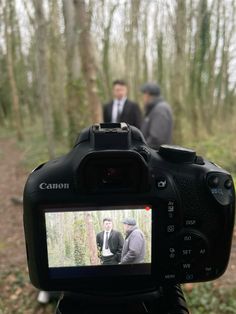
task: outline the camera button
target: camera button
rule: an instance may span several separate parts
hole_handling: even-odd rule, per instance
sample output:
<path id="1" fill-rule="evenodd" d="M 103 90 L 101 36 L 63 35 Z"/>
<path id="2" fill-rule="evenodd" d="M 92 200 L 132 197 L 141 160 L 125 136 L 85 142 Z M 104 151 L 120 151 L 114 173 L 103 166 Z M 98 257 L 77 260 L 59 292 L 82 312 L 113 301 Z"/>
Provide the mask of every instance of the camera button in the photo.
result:
<path id="1" fill-rule="evenodd" d="M 197 219 L 193 218 L 187 218 L 189 219 L 185 219 L 184 222 L 185 227 L 195 227 L 199 225 L 199 221 Z"/>
<path id="2" fill-rule="evenodd" d="M 169 247 L 168 250 L 167 256 L 170 261 L 176 261 L 177 257 L 177 252 L 175 247 Z"/>
<path id="3" fill-rule="evenodd" d="M 194 268 L 192 263 L 190 262 L 184 262 L 180 264 L 180 267 L 182 271 L 190 271 Z"/>
<path id="4" fill-rule="evenodd" d="M 221 205 L 225 206 L 228 205 L 233 204 L 233 194 L 234 196 L 233 189 L 233 182 L 232 178 L 228 175 L 220 173 L 212 173 L 208 174 L 207 182 L 209 187 L 210 187 L 210 191 L 215 200 Z"/>
<path id="5" fill-rule="evenodd" d="M 167 280 L 175 280 L 176 278 L 176 274 L 172 273 L 168 273 L 170 274 L 164 274 L 164 279 Z"/>
<path id="6" fill-rule="evenodd" d="M 186 281 L 189 281 L 190 282 L 194 280 L 195 278 L 194 274 L 190 273 L 186 274 L 185 273 L 185 277 Z"/>
<path id="7" fill-rule="evenodd" d="M 217 272 L 213 266 L 209 265 L 208 265 L 204 267 L 204 276 L 208 278 L 209 277 L 213 277 L 211 276 L 215 277 L 217 274 Z"/>
<path id="8" fill-rule="evenodd" d="M 166 177 L 162 176 L 160 176 L 156 178 L 156 185 L 157 189 L 161 190 L 166 188 L 167 186 L 167 181 Z"/>
<path id="9" fill-rule="evenodd" d="M 170 234 L 175 232 L 176 230 L 176 226 L 173 224 L 169 224 L 171 225 L 167 225 L 166 230 L 167 233 Z"/>
<path id="10" fill-rule="evenodd" d="M 220 180 L 218 176 L 214 175 L 210 176 L 208 179 L 208 183 L 209 187 L 214 188 L 218 187 L 220 182 Z"/>
<path id="11" fill-rule="evenodd" d="M 169 200 L 165 203 L 164 208 L 164 217 L 166 226 L 175 225 L 176 228 L 175 229 L 179 227 L 180 225 L 180 216 L 178 213 L 178 206 L 175 200 Z M 167 230 L 168 234 L 170 232 Z M 170 228 L 166 228 L 168 229 Z"/>
<path id="12" fill-rule="evenodd" d="M 231 179 L 227 179 L 224 184 L 224 187 L 227 189 L 231 189 L 233 185 L 233 181 Z"/>
<path id="13" fill-rule="evenodd" d="M 192 261 L 194 257 L 194 251 L 190 245 L 189 247 L 185 247 L 181 249 L 181 255 L 184 261 Z"/>
<path id="14" fill-rule="evenodd" d="M 206 245 L 203 245 L 201 246 L 197 248 L 196 248 L 195 252 L 194 256 L 195 255 L 194 257 L 199 260 L 200 259 L 205 259 L 206 255 L 207 257 L 208 250 Z"/>

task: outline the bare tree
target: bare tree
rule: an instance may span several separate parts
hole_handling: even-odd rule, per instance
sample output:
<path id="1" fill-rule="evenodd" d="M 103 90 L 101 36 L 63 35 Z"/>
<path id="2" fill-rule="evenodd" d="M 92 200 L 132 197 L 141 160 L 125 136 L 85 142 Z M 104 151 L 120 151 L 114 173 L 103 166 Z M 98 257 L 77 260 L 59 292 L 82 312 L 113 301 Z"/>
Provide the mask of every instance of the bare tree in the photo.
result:
<path id="1" fill-rule="evenodd" d="M 36 46 L 36 52 L 37 56 L 36 60 L 37 70 L 37 84 L 40 106 L 42 114 L 44 131 L 47 139 L 48 149 L 49 155 L 51 158 L 55 157 L 54 139 L 53 128 L 52 109 L 49 92 L 49 76 L 48 72 L 49 68 L 48 63 L 48 57 L 47 34 L 47 24 L 44 11 L 43 2 L 40 0 L 33 0 L 35 12 L 36 36 L 35 34 Z"/>
<path id="2" fill-rule="evenodd" d="M 11 8 L 11 6 L 15 4 L 11 2 L 13 1 L 9 1 L 5 3 L 4 11 L 5 33 L 6 50 L 7 50 L 6 56 L 7 58 L 7 68 L 9 80 L 9 82 L 11 90 L 12 108 L 13 112 L 13 124 L 16 130 L 18 139 L 21 140 L 23 139 L 23 134 L 21 117 L 20 112 L 20 106 L 18 93 L 15 75 L 14 71 L 13 56 L 13 50 L 12 37 L 13 33 L 12 28 L 10 28 L 11 23 L 10 18 L 12 18 L 11 12 L 9 12 Z"/>
<path id="3" fill-rule="evenodd" d="M 97 68 L 95 62 L 94 52 L 92 42 L 89 25 L 89 15 L 86 9 L 86 5 L 84 0 L 74 0 L 74 3 L 76 11 L 76 18 L 79 28 L 79 48 L 82 66 L 82 69 L 86 84 L 87 97 L 88 99 L 91 114 L 92 122 L 97 123 L 102 121 L 102 114 L 101 105 L 98 94 L 97 83 Z"/>
<path id="4" fill-rule="evenodd" d="M 85 106 L 85 99 L 83 91 L 84 85 L 83 85 L 81 65 L 79 52 L 78 45 L 78 34 L 79 30 L 75 18 L 75 10 L 74 3 L 71 1 L 63 0 L 63 12 L 65 24 L 65 32 L 66 54 L 67 78 L 67 102 L 66 107 L 68 119 L 68 135 L 69 143 L 72 147 L 75 137 L 80 129 L 84 127 L 87 121 L 87 109 Z"/>

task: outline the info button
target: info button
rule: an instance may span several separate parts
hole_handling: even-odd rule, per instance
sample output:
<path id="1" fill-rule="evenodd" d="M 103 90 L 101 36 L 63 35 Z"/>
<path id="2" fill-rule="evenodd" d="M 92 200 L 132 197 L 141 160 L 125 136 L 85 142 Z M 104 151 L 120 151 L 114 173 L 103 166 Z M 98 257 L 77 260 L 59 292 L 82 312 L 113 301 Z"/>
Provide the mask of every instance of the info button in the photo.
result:
<path id="1" fill-rule="evenodd" d="M 199 224 L 198 220 L 195 218 L 187 218 L 189 219 L 185 219 L 184 223 L 186 227 L 197 227 Z"/>

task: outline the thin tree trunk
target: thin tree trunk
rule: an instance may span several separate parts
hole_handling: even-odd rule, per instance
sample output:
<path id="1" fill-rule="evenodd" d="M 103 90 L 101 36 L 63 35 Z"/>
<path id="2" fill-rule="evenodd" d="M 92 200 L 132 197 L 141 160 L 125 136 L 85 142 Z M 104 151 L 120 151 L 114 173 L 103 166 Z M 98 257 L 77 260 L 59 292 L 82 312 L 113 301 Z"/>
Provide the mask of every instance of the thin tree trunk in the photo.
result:
<path id="1" fill-rule="evenodd" d="M 10 33 L 9 31 L 9 19 L 8 4 L 7 2 L 4 11 L 5 33 L 5 37 L 7 53 L 7 69 L 11 91 L 12 104 L 13 116 L 13 124 L 15 128 L 17 133 L 17 137 L 19 140 L 23 140 L 22 125 L 22 123 L 20 113 L 20 106 L 18 93 L 14 71 L 13 59 L 12 52 L 12 28 Z"/>
<path id="2" fill-rule="evenodd" d="M 36 59 L 37 67 L 37 72 L 38 92 L 41 110 L 42 111 L 43 123 L 44 130 L 47 140 L 47 145 L 50 158 L 54 158 L 55 156 L 53 127 L 52 108 L 49 93 L 48 65 L 47 42 L 47 27 L 43 9 L 43 2 L 40 0 L 33 0 L 35 10 L 36 30 L 36 45 L 37 61 Z"/>
<path id="3" fill-rule="evenodd" d="M 103 47 L 103 54 L 102 59 L 103 69 L 105 81 L 106 97 L 111 97 L 111 85 L 110 66 L 110 61 L 109 57 L 110 49 L 110 35 L 113 19 L 114 14 L 116 9 L 118 6 L 118 4 L 115 4 L 111 9 L 109 16 L 109 19 L 108 24 L 105 28 L 104 30 Z"/>
<path id="4" fill-rule="evenodd" d="M 65 55 L 62 45 L 62 40 L 60 30 L 59 12 L 58 1 L 56 0 L 52 0 L 50 4 L 50 38 L 49 36 L 50 44 L 50 79 L 51 83 L 50 94 L 50 98 L 52 99 L 53 111 L 54 129 L 55 137 L 59 139 L 62 135 L 66 127 L 65 120 L 65 113 L 64 109 L 65 97 L 65 85 L 66 83 L 65 78 L 65 74 L 66 70 L 64 65 Z"/>
<path id="5" fill-rule="evenodd" d="M 179 144 L 183 141 L 182 126 L 182 117 L 183 109 L 184 91 L 185 89 L 184 84 L 185 62 L 184 58 L 185 56 L 186 29 L 186 5 L 185 0 L 179 0 L 176 5 L 176 16 L 175 31 L 174 29 L 175 35 L 175 53 L 176 51 L 175 60 L 175 65 L 173 81 L 173 101 L 175 117 L 175 135 L 174 137 L 175 143 Z"/>
<path id="6" fill-rule="evenodd" d="M 87 212 L 84 213 L 86 226 L 87 234 L 87 244 L 89 252 L 90 260 L 90 264 L 93 265 L 97 265 L 99 264 L 99 260 L 98 255 L 96 243 L 96 235 L 94 229 L 93 222 L 92 218 L 91 213 Z"/>
<path id="7" fill-rule="evenodd" d="M 88 99 L 92 120 L 93 123 L 100 123 L 102 120 L 102 115 L 101 104 L 98 96 L 97 83 L 97 71 L 95 61 L 94 51 L 93 49 L 92 40 L 89 27 L 89 17 L 86 11 L 86 5 L 84 0 L 74 0 L 75 7 L 76 11 L 77 21 L 79 28 L 79 48 L 83 73 L 86 84 L 87 97 Z"/>

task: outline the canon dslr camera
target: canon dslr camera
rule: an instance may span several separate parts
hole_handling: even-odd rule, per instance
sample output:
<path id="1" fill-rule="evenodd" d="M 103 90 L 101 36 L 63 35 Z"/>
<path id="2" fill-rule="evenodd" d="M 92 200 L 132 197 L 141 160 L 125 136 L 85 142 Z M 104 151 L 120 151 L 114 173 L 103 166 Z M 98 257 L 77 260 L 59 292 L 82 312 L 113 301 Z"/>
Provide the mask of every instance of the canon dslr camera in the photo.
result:
<path id="1" fill-rule="evenodd" d="M 197 155 L 193 150 L 175 146 L 162 145 L 158 152 L 148 147 L 140 131 L 124 123 L 118 124 L 102 124 L 94 125 L 82 131 L 72 150 L 66 155 L 38 166 L 29 176 L 24 192 L 24 224 L 29 272 L 32 283 L 40 289 L 52 291 L 116 291 L 122 287 L 123 291 L 130 292 L 152 289 L 159 285 L 214 280 L 225 272 L 229 258 L 234 223 L 235 201 L 235 194 L 232 177 L 227 171 Z"/>

